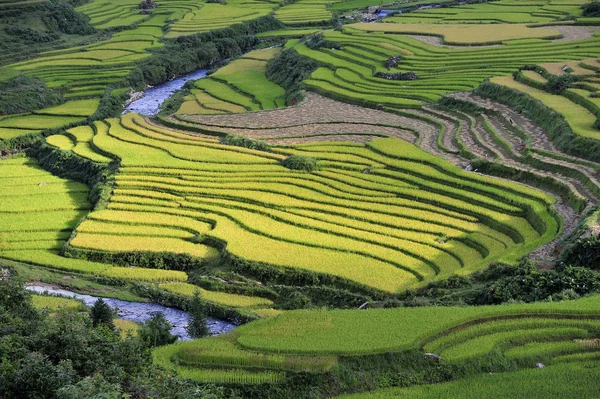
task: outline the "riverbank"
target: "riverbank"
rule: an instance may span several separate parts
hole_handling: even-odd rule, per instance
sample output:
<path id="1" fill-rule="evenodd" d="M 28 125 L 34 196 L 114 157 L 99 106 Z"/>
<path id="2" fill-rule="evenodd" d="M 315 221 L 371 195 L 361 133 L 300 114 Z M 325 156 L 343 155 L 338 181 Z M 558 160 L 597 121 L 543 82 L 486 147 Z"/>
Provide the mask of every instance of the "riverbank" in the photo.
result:
<path id="1" fill-rule="evenodd" d="M 190 318 L 187 312 L 177 309 L 153 303 L 126 301 L 110 298 L 102 298 L 115 312 L 116 316 L 121 319 L 132 321 L 138 323 L 143 323 L 151 318 L 152 314 L 157 312 L 163 314 L 172 327 L 171 333 L 179 336 L 181 340 L 190 340 L 191 338 L 186 330 Z M 87 306 L 92 306 L 100 297 L 90 295 L 80 294 L 46 283 L 30 283 L 26 285 L 26 289 L 37 294 L 58 296 L 77 299 L 82 301 Z M 212 318 L 207 318 L 207 324 L 211 335 L 219 335 L 232 330 L 236 327 L 234 324 L 221 320 Z"/>

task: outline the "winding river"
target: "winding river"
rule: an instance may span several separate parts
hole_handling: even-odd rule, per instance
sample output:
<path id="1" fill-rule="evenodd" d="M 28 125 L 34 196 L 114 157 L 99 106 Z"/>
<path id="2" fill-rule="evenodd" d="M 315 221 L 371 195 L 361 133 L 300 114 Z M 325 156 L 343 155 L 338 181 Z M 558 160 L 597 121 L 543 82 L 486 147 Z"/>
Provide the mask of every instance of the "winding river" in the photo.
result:
<path id="1" fill-rule="evenodd" d="M 138 323 L 142 323 L 150 318 L 153 312 L 158 312 L 162 313 L 172 326 L 172 333 L 179 336 L 181 340 L 191 340 L 185 329 L 189 322 L 189 316 L 186 312 L 173 308 L 151 303 L 130 302 L 111 298 L 102 298 L 109 306 L 115 310 L 118 317 L 122 319 L 133 321 Z M 48 294 L 78 299 L 84 302 L 87 306 L 91 306 L 96 302 L 98 298 L 90 295 L 84 295 L 62 289 L 32 284 L 25 287 L 30 291 L 40 294 Z M 207 323 L 212 335 L 218 335 L 230 331 L 237 326 L 233 324 L 219 319 L 207 318 Z"/>
<path id="2" fill-rule="evenodd" d="M 129 104 L 125 109 L 124 113 L 133 112 L 148 116 L 157 115 L 163 102 L 169 98 L 184 86 L 186 82 L 203 78 L 207 76 L 207 69 L 199 69 L 195 71 L 175 79 L 155 86 L 145 91 L 143 97 Z"/>

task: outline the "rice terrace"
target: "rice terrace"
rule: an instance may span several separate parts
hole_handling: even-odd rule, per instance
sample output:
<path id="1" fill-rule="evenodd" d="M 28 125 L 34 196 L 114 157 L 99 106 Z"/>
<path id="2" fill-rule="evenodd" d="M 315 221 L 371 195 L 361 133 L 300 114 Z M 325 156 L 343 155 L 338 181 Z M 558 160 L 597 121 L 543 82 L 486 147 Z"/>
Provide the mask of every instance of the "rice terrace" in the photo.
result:
<path id="1" fill-rule="evenodd" d="M 0 399 L 156 398 L 253 399 L 513 398 L 534 399 L 600 399 L 600 0 L 71 0 L 0 0 Z"/>

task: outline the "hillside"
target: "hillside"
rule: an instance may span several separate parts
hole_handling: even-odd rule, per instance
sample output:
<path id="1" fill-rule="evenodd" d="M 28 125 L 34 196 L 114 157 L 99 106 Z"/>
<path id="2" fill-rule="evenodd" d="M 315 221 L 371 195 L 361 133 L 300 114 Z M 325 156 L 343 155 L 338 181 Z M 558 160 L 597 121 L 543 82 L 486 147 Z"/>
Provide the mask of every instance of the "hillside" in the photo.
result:
<path id="1" fill-rule="evenodd" d="M 0 309 L 0 398 L 383 398 L 595 398 L 600 390 L 600 208 L 600 5 L 591 0 L 411 0 L 386 4 L 380 0 L 319 1 L 205 0 L 0 0 Z"/>

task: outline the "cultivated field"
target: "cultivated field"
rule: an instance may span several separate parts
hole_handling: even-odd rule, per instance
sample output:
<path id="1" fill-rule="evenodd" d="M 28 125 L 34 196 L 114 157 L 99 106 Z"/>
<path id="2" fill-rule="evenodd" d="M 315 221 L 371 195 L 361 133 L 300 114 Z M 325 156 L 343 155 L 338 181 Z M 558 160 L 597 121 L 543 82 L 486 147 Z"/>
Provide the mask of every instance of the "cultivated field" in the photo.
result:
<path id="1" fill-rule="evenodd" d="M 386 4 L 382 1 L 158 0 L 0 1 L 0 178 L 0 298 L 0 315 L 17 310 L 4 281 L 13 271 L 27 281 L 57 285 L 74 291 L 134 301 L 151 301 L 191 313 L 188 326 L 197 327 L 206 315 L 235 324 L 235 329 L 221 335 L 176 342 L 153 327 L 115 319 L 116 334 L 110 346 L 149 355 L 107 370 L 69 359 L 33 354 L 0 369 L 0 382 L 8 373 L 56 375 L 54 398 L 81 389 L 118 390 L 122 397 L 325 398 L 596 398 L 600 376 L 600 277 L 596 258 L 600 193 L 600 8 L 586 0 L 502 0 L 475 2 L 416 0 Z M 88 320 L 89 309 L 73 299 L 34 295 L 31 304 L 42 313 L 7 330 L 5 363 L 38 341 L 26 330 L 47 316 L 47 330 L 59 337 L 72 325 L 86 324 L 108 337 L 111 333 Z M 139 93 L 200 68 L 207 75 L 168 95 L 157 116 L 123 113 L 123 105 L 141 97 Z M 11 397 L 47 397 L 28 387 Z M 100 339 L 83 337 L 78 347 L 94 347 Z M 399 13 L 376 16 L 370 6 Z"/>

